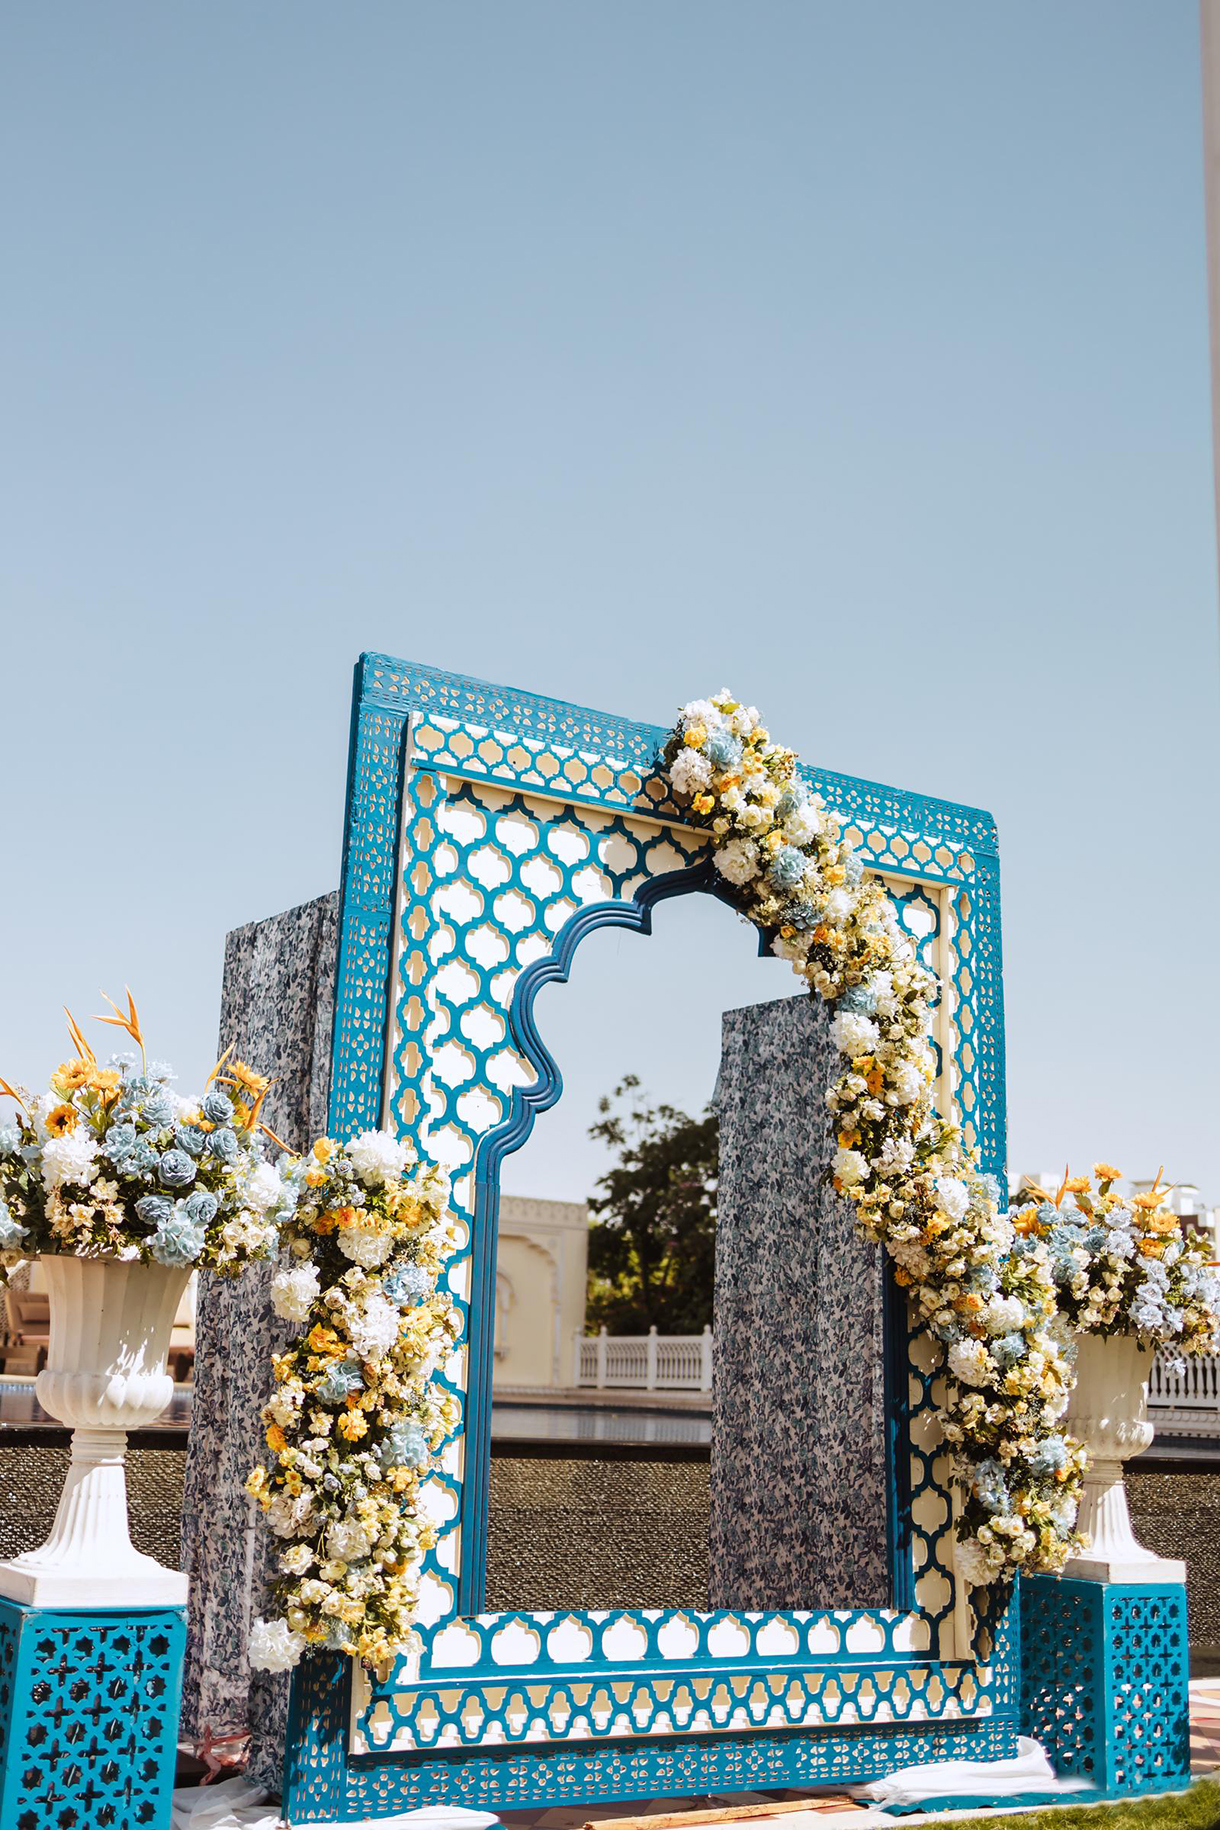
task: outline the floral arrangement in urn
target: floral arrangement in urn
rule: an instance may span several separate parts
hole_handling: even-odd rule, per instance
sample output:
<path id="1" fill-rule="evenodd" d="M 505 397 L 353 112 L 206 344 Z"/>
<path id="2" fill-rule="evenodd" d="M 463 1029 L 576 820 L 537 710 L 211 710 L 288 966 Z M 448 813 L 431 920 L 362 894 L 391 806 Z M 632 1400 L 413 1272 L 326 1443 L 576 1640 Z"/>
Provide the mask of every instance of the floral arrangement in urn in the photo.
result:
<path id="1" fill-rule="evenodd" d="M 1049 1257 L 1059 1310 L 1077 1332 L 1104 1335 L 1131 1333 L 1142 1346 L 1176 1350 L 1179 1355 L 1211 1354 L 1220 1350 L 1220 1280 L 1210 1265 L 1204 1241 L 1184 1229 L 1181 1218 L 1166 1205 L 1170 1190 L 1160 1188 L 1161 1172 L 1150 1190 L 1125 1197 L 1114 1190 L 1122 1172 L 1108 1163 L 1096 1163 L 1091 1177 L 1066 1175 L 1055 1196 L 1024 1201 L 1012 1213 L 1013 1225 L 1023 1241 L 1043 1240 Z"/>
<path id="2" fill-rule="evenodd" d="M 282 1262 L 273 1279 L 272 1301 L 278 1315 L 303 1326 L 301 1337 L 273 1362 L 275 1388 L 263 1415 L 272 1468 L 256 1467 L 247 1484 L 281 1541 L 275 1618 L 255 1621 L 248 1651 L 255 1667 L 289 1669 L 311 1645 L 351 1653 L 370 1665 L 382 1664 L 410 1645 L 421 1559 L 434 1540 L 434 1530 L 420 1504 L 420 1476 L 460 1416 L 457 1396 L 433 1376 L 459 1331 L 459 1316 L 436 1280 L 455 1241 L 447 1176 L 385 1132 L 370 1132 L 341 1147 L 327 1137 L 318 1141 L 301 1166 L 299 1201 L 282 1228 Z"/>
<path id="3" fill-rule="evenodd" d="M 296 1188 L 265 1155 L 264 1138 L 272 1137 L 258 1116 L 270 1082 L 243 1063 L 222 1059 L 209 1075 L 204 1094 L 184 1097 L 172 1092 L 173 1070 L 148 1060 L 136 1006 L 129 991 L 125 1013 L 107 998 L 115 1014 L 97 1019 L 122 1028 L 139 1047 L 139 1056 L 120 1053 L 101 1063 L 69 1013 L 69 1033 L 77 1053 L 55 1071 L 47 1094 L 31 1095 L 0 1080 L 0 1090 L 16 1101 L 16 1120 L 0 1126 L 0 1280 L 15 1264 L 38 1254 L 106 1258 L 179 1267 L 203 1265 L 222 1274 L 235 1274 L 248 1260 L 269 1255 L 278 1241 L 278 1222 L 296 1202 Z"/>

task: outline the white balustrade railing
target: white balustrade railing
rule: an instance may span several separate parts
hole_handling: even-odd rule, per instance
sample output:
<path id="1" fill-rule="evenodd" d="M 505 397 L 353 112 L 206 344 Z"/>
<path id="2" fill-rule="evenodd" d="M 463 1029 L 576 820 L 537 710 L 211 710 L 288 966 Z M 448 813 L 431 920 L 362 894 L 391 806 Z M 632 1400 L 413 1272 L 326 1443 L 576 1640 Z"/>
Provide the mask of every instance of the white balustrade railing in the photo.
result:
<path id="1" fill-rule="evenodd" d="M 1220 1356 L 1187 1356 L 1179 1369 L 1173 1369 L 1159 1354 L 1155 1359 L 1149 1383 L 1149 1419 L 1160 1433 L 1170 1435 L 1220 1436 Z"/>
<path id="2" fill-rule="evenodd" d="M 708 1392 L 712 1389 L 712 1332 L 707 1326 L 699 1336 L 661 1336 L 654 1327 L 644 1336 L 610 1336 L 604 1326 L 596 1336 L 573 1335 L 573 1383 L 575 1387 Z"/>

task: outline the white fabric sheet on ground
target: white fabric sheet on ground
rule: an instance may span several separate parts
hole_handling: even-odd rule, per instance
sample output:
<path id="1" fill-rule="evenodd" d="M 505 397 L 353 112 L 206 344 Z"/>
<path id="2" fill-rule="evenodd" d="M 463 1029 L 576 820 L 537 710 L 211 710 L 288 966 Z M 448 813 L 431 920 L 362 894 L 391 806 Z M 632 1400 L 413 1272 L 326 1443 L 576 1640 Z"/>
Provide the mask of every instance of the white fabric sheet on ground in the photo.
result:
<path id="1" fill-rule="evenodd" d="M 171 1805 L 171 1830 L 280 1830 L 283 1823 L 278 1804 L 268 1802 L 265 1790 L 238 1777 L 212 1785 L 174 1789 Z M 493 1814 L 456 1807 L 437 1806 L 373 1818 L 336 1820 L 348 1830 L 482 1830 L 498 1821 Z M 326 1830 L 319 1823 L 315 1830 Z"/>
<path id="2" fill-rule="evenodd" d="M 1019 1737 L 1017 1756 L 994 1761 L 957 1760 L 906 1767 L 883 1779 L 845 1788 L 854 1797 L 884 1808 L 899 1806 L 918 1806 L 923 1800 L 955 1797 L 1006 1798 L 1029 1793 L 1061 1792 L 1065 1797 L 1090 1788 L 1085 1780 L 1060 1781 L 1040 1744 L 1031 1738 Z"/>

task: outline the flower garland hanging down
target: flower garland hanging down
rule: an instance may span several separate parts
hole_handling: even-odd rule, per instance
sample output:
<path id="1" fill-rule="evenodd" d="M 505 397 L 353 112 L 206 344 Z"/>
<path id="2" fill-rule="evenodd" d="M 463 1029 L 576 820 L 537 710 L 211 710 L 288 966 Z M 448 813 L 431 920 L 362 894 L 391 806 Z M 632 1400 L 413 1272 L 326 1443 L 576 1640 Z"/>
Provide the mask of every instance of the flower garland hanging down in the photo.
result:
<path id="1" fill-rule="evenodd" d="M 253 1623 L 250 1663 L 269 1670 L 287 1670 L 312 1645 L 349 1653 L 374 1666 L 407 1649 L 417 1603 L 420 1562 L 436 1536 L 418 1501 L 421 1473 L 459 1418 L 458 1400 L 431 1377 L 460 1330 L 458 1312 L 435 1283 L 455 1240 L 446 1176 L 384 1132 L 370 1132 L 342 1147 L 322 1138 L 297 1168 L 299 1194 L 295 1211 L 281 1229 L 282 1266 L 272 1280 L 272 1304 L 282 1318 L 307 1325 L 301 1337 L 273 1362 L 275 1390 L 262 1415 L 273 1466 L 255 1468 L 247 1483 L 284 1546 L 278 1558 L 274 1618 Z"/>
<path id="2" fill-rule="evenodd" d="M 756 713 L 724 692 L 686 705 L 663 751 L 662 767 L 675 794 L 716 841 L 714 864 L 743 914 L 773 937 L 771 948 L 834 1008 L 833 1037 L 845 1065 L 824 1096 L 837 1133 L 833 1185 L 853 1201 L 864 1233 L 885 1245 L 925 1327 L 945 1348 L 947 1396 L 939 1416 L 964 1501 L 959 1522 L 959 1568 L 976 1585 L 1026 1571 L 1058 1571 L 1079 1542 L 1074 1530 L 1084 1453 L 1059 1431 L 1073 1374 L 1050 1326 L 1057 1310 L 1050 1251 L 1037 1232 L 1018 1233 L 1000 1202 L 996 1179 L 978 1173 L 953 1126 L 937 1115 L 930 1094 L 936 1071 L 929 1037 L 938 982 L 920 963 L 885 891 L 844 841 L 839 820 L 799 779 L 794 753 L 772 744 Z"/>

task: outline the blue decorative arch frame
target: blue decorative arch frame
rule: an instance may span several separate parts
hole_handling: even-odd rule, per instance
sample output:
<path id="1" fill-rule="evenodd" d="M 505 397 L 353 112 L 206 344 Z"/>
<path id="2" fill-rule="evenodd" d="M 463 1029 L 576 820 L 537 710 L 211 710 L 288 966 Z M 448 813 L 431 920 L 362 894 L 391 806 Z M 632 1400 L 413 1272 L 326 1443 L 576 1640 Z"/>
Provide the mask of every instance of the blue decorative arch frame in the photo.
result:
<path id="1" fill-rule="evenodd" d="M 890 1367 L 890 1434 L 899 1473 L 907 1434 L 918 1485 L 891 1480 L 891 1538 L 898 1548 L 895 1608 L 764 1615 L 617 1610 L 613 1614 L 464 1616 L 462 1603 L 476 1603 L 486 1534 L 479 1499 L 451 1478 L 459 1569 L 431 1568 L 452 1586 L 455 1606 L 424 1633 L 423 1657 L 370 1688 L 342 1659 L 311 1656 L 294 1680 L 285 1768 L 285 1811 L 294 1823 L 457 1801 L 507 1807 L 869 1777 L 912 1761 L 1015 1749 L 1015 1599 L 997 1594 L 971 1628 L 952 1569 L 936 1561 L 949 1527 L 917 1516 L 921 1504 L 950 1505 L 934 1446 L 914 1444 L 934 1412 L 935 1367 L 919 1362 L 900 1323 L 888 1332 L 908 1345 Z M 442 1012 L 420 995 L 454 937 L 439 910 L 446 871 L 491 905 L 471 874 L 502 818 L 572 828 L 633 846 L 639 868 L 547 930 L 535 908 L 539 952 L 516 968 L 505 1034 L 534 1079 L 514 1089 L 495 1124 L 483 1124 L 467 1177 L 472 1256 L 464 1440 L 467 1463 L 486 1465 L 491 1297 L 499 1164 L 560 1094 L 561 1076 L 532 1019 L 541 985 L 565 979 L 580 939 L 605 924 L 648 931 L 654 906 L 669 895 L 712 890 L 704 836 L 686 832 L 653 767 L 663 730 L 369 654 L 356 666 L 333 1063 L 331 1131 L 343 1137 L 391 1117 L 404 1131 L 453 1122 L 471 1088 L 438 1088 L 429 1063 L 442 1034 L 461 1052 L 458 1004 Z M 972 809 L 805 768 L 877 869 L 937 907 L 954 931 L 949 977 L 956 1025 L 945 1037 L 961 1114 L 985 1169 L 1004 1171 L 1002 1008 L 997 850 L 991 817 Z M 930 1615 L 913 1591 L 935 1571 L 950 1597 Z M 457 814 L 481 820 L 488 839 L 459 844 L 452 823 Z M 472 1648 L 459 1670 L 441 1648 L 456 1631 Z M 574 1632 L 590 1641 L 584 1663 L 565 1650 Z M 681 869 L 650 863 L 676 846 Z M 519 859 L 511 868 L 512 891 L 524 895 Z M 506 1654 L 532 1635 L 536 1651 Z"/>

